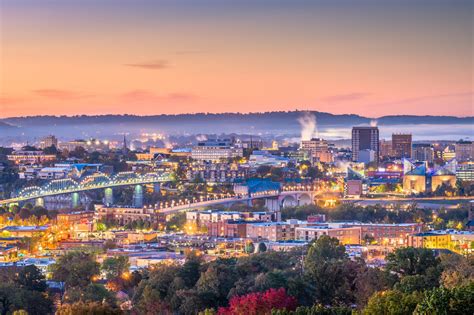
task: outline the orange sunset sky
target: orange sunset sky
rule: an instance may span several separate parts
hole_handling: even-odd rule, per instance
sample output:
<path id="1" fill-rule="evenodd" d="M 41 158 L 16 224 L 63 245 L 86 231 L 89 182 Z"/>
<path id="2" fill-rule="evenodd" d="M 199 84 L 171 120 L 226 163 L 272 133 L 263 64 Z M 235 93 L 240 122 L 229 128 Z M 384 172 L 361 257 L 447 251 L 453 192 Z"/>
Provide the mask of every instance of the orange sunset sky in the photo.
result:
<path id="1" fill-rule="evenodd" d="M 79 1 L 0 0 L 0 117 L 53 114 L 60 115 L 124 113 L 144 115 L 207 112 L 246 112 L 305 109 L 337 113 L 352 113 L 373 117 L 396 114 L 473 116 L 473 1 L 466 0 L 392 1 L 158 1 L 83 0 Z"/>

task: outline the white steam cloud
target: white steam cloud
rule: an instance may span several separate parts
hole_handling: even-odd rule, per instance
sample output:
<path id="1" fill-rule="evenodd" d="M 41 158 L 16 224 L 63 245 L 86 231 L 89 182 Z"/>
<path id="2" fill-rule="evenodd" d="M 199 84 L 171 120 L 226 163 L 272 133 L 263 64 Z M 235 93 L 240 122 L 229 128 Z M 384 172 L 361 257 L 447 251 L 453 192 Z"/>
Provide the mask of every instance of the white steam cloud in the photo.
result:
<path id="1" fill-rule="evenodd" d="M 373 127 L 377 127 L 378 123 L 378 120 L 376 119 L 372 119 L 370 122 L 370 126 Z"/>
<path id="2" fill-rule="evenodd" d="M 207 140 L 207 136 L 202 134 L 198 135 L 196 137 L 197 142 L 198 141 L 205 141 Z"/>
<path id="3" fill-rule="evenodd" d="M 318 136 L 317 127 L 316 116 L 313 114 L 307 112 L 297 120 L 300 123 L 301 127 L 301 141 L 310 140 L 313 138 Z"/>

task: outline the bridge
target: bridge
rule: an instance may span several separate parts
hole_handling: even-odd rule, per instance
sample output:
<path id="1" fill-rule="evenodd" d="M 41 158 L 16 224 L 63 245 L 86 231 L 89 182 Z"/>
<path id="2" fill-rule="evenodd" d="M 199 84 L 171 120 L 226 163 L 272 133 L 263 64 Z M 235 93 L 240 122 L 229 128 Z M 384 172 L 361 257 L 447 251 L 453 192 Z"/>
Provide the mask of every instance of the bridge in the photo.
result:
<path id="1" fill-rule="evenodd" d="M 295 187 L 285 187 L 280 191 L 264 191 L 248 195 L 233 195 L 229 194 L 218 197 L 212 197 L 197 199 L 184 199 L 177 202 L 166 202 L 155 205 L 155 208 L 159 213 L 170 214 L 183 211 L 196 210 L 219 205 L 230 205 L 238 203 L 243 203 L 251 205 L 252 200 L 259 199 L 265 199 L 265 206 L 271 211 L 275 211 L 285 207 L 300 206 L 314 204 L 317 199 L 321 199 L 325 201 L 325 205 L 329 206 L 333 206 L 337 200 L 343 203 L 350 203 L 369 202 L 374 204 L 378 203 L 384 205 L 390 203 L 394 203 L 439 202 L 445 201 L 460 202 L 473 201 L 474 197 L 469 196 L 445 197 L 393 197 L 377 198 L 369 197 L 356 199 L 352 198 L 329 197 L 322 193 L 313 186 L 297 186 Z"/>
<path id="2" fill-rule="evenodd" d="M 42 186 L 32 186 L 23 188 L 13 198 L 0 200 L 0 205 L 8 205 L 30 200 L 43 200 L 41 198 L 66 194 L 73 194 L 73 203 L 75 197 L 80 192 L 101 189 L 105 189 L 105 197 L 106 201 L 113 201 L 112 188 L 115 187 L 135 185 L 134 202 L 135 204 L 135 198 L 139 199 L 142 194 L 142 190 L 141 185 L 172 181 L 172 175 L 168 173 L 161 173 L 163 174 L 154 173 L 138 174 L 134 172 L 122 172 L 111 176 L 101 173 L 90 175 L 79 180 L 75 180 L 70 178 L 53 180 Z"/>
<path id="3" fill-rule="evenodd" d="M 160 213 L 170 214 L 176 212 L 192 210 L 221 205 L 228 205 L 240 203 L 251 205 L 252 200 L 261 199 L 265 199 L 265 206 L 271 211 L 275 211 L 285 207 L 308 205 L 313 203 L 319 193 L 315 186 L 309 185 L 304 186 L 285 187 L 281 190 L 260 191 L 255 193 L 235 195 L 231 194 L 225 194 L 218 197 L 203 197 L 199 199 L 184 199 L 177 202 L 166 202 L 155 205 L 155 209 Z"/>

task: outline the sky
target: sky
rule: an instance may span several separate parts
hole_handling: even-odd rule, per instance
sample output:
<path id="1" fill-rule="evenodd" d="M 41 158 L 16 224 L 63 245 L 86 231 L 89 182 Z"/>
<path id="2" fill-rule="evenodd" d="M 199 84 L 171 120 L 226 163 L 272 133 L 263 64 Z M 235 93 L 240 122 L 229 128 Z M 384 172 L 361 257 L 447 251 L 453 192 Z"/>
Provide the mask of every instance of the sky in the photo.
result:
<path id="1" fill-rule="evenodd" d="M 82 0 L 0 0 L 0 117 L 35 115 L 122 114 L 154 115 L 205 112 L 251 112 L 301 110 L 313 110 L 338 114 L 357 114 L 369 117 L 400 114 L 474 116 L 474 47 L 474 0 L 387 0 L 383 1 L 355 0 L 315 0 L 311 1 L 287 0 L 220 1 Z"/>

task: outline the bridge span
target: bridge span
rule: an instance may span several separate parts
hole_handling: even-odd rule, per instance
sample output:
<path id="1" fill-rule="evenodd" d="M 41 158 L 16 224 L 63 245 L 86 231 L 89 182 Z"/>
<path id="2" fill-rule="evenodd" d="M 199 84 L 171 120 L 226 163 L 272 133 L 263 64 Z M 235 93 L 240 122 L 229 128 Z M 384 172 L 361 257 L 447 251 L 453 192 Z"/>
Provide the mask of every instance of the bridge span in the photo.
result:
<path id="1" fill-rule="evenodd" d="M 0 200 L 0 205 L 5 205 L 14 204 L 25 201 L 66 194 L 73 194 L 86 191 L 124 186 L 137 185 L 142 185 L 155 183 L 168 182 L 172 180 L 172 175 L 168 173 L 164 173 L 160 174 L 156 173 L 137 174 L 133 172 L 122 172 L 113 176 L 109 176 L 105 174 L 96 174 L 85 177 L 78 181 L 69 178 L 53 180 L 42 186 L 34 186 L 26 187 L 21 190 L 12 198 Z M 106 189 L 106 198 L 108 194 Z"/>

